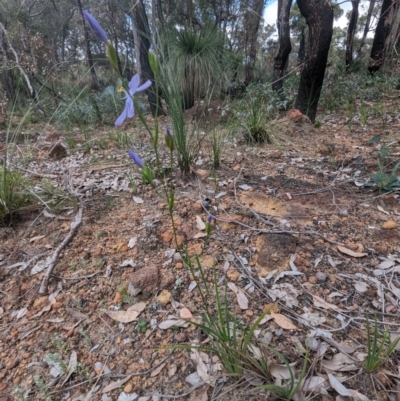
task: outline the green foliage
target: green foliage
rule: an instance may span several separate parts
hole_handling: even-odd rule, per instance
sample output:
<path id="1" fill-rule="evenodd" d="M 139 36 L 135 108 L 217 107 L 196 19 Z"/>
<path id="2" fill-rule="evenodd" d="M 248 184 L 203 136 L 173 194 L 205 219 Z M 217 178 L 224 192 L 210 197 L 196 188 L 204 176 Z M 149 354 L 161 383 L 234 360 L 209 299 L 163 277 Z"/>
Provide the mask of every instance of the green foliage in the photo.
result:
<path id="1" fill-rule="evenodd" d="M 271 120 L 278 116 L 279 111 L 288 109 L 291 105 L 294 99 L 290 95 L 290 91 L 284 91 L 279 94 L 272 90 L 270 85 L 253 85 L 248 88 L 246 95 L 236 104 L 235 113 L 234 128 L 239 127 L 246 140 L 249 142 L 263 143 L 264 142 L 278 144 L 280 143 L 279 134 Z"/>
<path id="2" fill-rule="evenodd" d="M 83 126 L 93 124 L 104 124 L 113 125 L 115 120 L 118 116 L 123 106 L 123 102 L 120 95 L 115 91 L 113 87 L 109 86 L 101 93 L 92 93 L 84 90 L 73 99 L 62 102 L 54 113 L 53 119 L 57 122 L 68 128 L 75 126 Z M 142 108 L 144 107 L 142 103 L 139 103 Z"/>
<path id="3" fill-rule="evenodd" d="M 0 168 L 0 222 L 10 221 L 15 213 L 17 213 L 22 208 L 30 204 L 31 198 L 26 188 L 28 183 L 26 179 L 17 171 L 2 167 L 4 168 Z"/>
<path id="4" fill-rule="evenodd" d="M 199 101 L 201 97 L 205 97 L 210 96 L 212 90 L 215 85 L 220 85 L 225 81 L 224 66 L 224 40 L 214 24 L 207 24 L 199 30 L 191 29 L 183 29 L 179 30 L 175 28 L 170 29 L 167 35 L 168 57 L 163 64 L 166 64 L 174 70 L 174 77 L 176 81 L 183 99 L 185 109 L 193 107 L 196 100 Z"/>
<path id="5" fill-rule="evenodd" d="M 382 162 L 378 160 L 379 171 L 371 175 L 373 182 L 372 186 L 376 187 L 380 192 L 389 192 L 394 191 L 400 189 L 400 180 L 397 175 L 397 171 L 400 166 L 400 161 L 395 165 L 389 174 L 385 172 Z"/>
<path id="6" fill-rule="evenodd" d="M 160 82 L 164 96 L 172 122 L 172 130 L 175 150 L 177 154 L 178 164 L 181 171 L 185 174 L 189 174 L 194 159 L 198 154 L 201 146 L 202 136 L 196 135 L 194 127 L 189 127 L 186 123 L 183 108 L 183 99 L 178 85 L 176 81 L 176 73 L 170 64 L 165 64 L 160 70 Z"/>
<path id="7" fill-rule="evenodd" d="M 76 207 L 77 205 L 76 199 L 71 194 L 60 187 L 55 185 L 49 180 L 44 179 L 32 189 L 30 193 L 38 199 L 52 212 L 57 213 L 63 210 L 67 207 Z"/>
<path id="8" fill-rule="evenodd" d="M 52 397 L 51 397 L 48 389 L 44 381 L 41 376 L 37 375 L 35 375 L 34 378 L 35 385 L 36 385 L 40 394 L 40 399 L 44 401 L 52 401 Z"/>
<path id="9" fill-rule="evenodd" d="M 219 286 L 215 267 L 213 271 L 213 283 L 210 285 L 198 257 L 196 257 L 197 271 L 189 257 L 185 260 L 197 284 L 196 288 L 199 292 L 202 303 L 201 321 L 195 320 L 189 321 L 205 333 L 209 339 L 208 345 L 184 345 L 174 346 L 170 348 L 187 349 L 198 349 L 216 355 L 219 359 L 225 372 L 234 378 L 240 379 L 246 371 L 265 382 L 271 382 L 272 377 L 269 371 L 269 367 L 271 356 L 278 357 L 285 365 L 289 371 L 290 379 L 282 386 L 271 384 L 265 384 L 253 390 L 266 389 L 282 398 L 290 399 L 297 393 L 306 375 L 307 359 L 306 355 L 300 377 L 296 380 L 294 371 L 284 356 L 276 350 L 268 347 L 253 337 L 254 332 L 269 311 L 265 310 L 248 329 L 243 326 L 229 309 L 232 304 L 228 299 L 226 285 L 222 293 Z"/>
<path id="10" fill-rule="evenodd" d="M 390 334 L 386 329 L 382 334 L 378 328 L 378 323 L 376 315 L 374 321 L 373 331 L 371 332 L 370 322 L 368 318 L 366 319 L 367 325 L 367 356 L 364 362 L 364 368 L 365 372 L 369 373 L 376 372 L 386 361 L 394 352 L 400 340 L 400 337 L 391 343 L 390 342 Z"/>
<path id="11" fill-rule="evenodd" d="M 135 327 L 135 328 L 137 332 L 142 333 L 146 332 L 148 325 L 147 326 L 147 321 L 144 319 L 140 319 Z"/>

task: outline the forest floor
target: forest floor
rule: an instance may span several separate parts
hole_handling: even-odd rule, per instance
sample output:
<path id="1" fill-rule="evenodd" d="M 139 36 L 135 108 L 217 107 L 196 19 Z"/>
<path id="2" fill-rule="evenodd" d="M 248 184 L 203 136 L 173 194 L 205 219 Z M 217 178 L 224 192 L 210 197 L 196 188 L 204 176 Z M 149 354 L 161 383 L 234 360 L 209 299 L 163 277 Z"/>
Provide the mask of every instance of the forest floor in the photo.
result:
<path id="1" fill-rule="evenodd" d="M 129 159 L 122 138 L 132 138 L 132 148 L 146 160 L 152 158 L 151 146 L 138 121 L 129 121 L 116 141 L 106 128 L 68 134 L 54 128 L 29 126 L 17 149 L 23 170 L 43 188 L 43 180 L 58 186 L 51 199 L 61 202 L 56 212 L 43 206 L 44 193 L 37 209 L 24 212 L 9 226 L 0 229 L 0 400 L 190 400 L 272 400 L 275 396 L 267 391 L 251 391 L 259 382 L 247 373 L 238 381 L 223 374 L 220 362 L 204 352 L 167 348 L 172 345 L 207 342 L 204 333 L 180 318 L 200 316 L 203 306 L 195 281 L 179 250 L 185 248 L 190 256 L 198 255 L 210 286 L 213 282 L 214 267 L 222 294 L 226 288 L 230 309 L 247 328 L 267 308 L 269 312 L 254 335 L 285 356 L 298 376 L 307 357 L 306 377 L 296 399 L 333 400 L 398 400 L 400 387 L 400 352 L 396 350 L 376 373 L 364 373 L 363 364 L 367 354 L 366 318 L 378 320 L 380 331 L 388 330 L 392 341 L 400 335 L 400 196 L 397 192 L 384 193 L 364 185 L 379 169 L 378 160 L 384 156 L 385 171 L 390 172 L 400 156 L 400 122 L 397 99 L 388 101 L 386 120 L 370 118 L 365 126 L 354 118 L 350 127 L 345 114 L 319 115 L 321 127 L 317 129 L 304 119 L 296 122 L 284 115 L 274 124 L 286 138 L 281 145 L 251 145 L 228 137 L 223 146 L 221 167 L 213 172 L 210 166 L 210 143 L 205 139 L 191 177 L 175 176 L 175 220 L 178 236 L 178 250 L 174 241 L 166 202 L 159 190 L 141 184 L 138 170 Z M 37 293 L 45 274 L 46 261 L 70 234 L 70 242 L 58 253 L 46 295 Z M 279 383 L 289 372 L 273 353 L 269 362 L 271 375 Z M 65 194 L 68 187 L 80 201 L 83 220 L 73 233 L 70 222 L 79 219 L 78 208 Z M 204 223 L 209 212 L 214 217 L 211 235 L 205 238 Z M 219 106 L 203 121 L 215 122 L 225 105 Z M 130 182 L 133 178 L 138 184 L 133 192 Z"/>

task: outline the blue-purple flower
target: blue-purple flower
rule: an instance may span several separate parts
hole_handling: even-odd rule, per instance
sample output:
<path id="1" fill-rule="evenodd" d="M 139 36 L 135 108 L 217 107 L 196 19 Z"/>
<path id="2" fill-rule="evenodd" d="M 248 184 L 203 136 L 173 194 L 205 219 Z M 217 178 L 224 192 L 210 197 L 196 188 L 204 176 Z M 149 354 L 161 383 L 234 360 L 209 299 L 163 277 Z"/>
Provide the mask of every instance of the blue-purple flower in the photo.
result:
<path id="1" fill-rule="evenodd" d="M 106 44 L 108 43 L 108 39 L 106 34 L 104 30 L 101 26 L 99 22 L 88 12 L 85 10 L 83 10 L 83 13 L 89 25 L 93 32 L 99 40 Z"/>
<path id="2" fill-rule="evenodd" d="M 130 148 L 128 151 L 130 157 L 135 163 L 136 164 L 141 168 L 143 168 L 144 164 L 140 157 L 132 150 Z"/>
<path id="3" fill-rule="evenodd" d="M 207 218 L 207 222 L 210 224 L 212 221 L 213 220 L 213 216 L 210 214 L 208 214 Z"/>
<path id="4" fill-rule="evenodd" d="M 126 96 L 125 99 L 125 107 L 123 111 L 120 115 L 115 122 L 115 125 L 118 126 L 122 125 L 126 118 L 132 118 L 134 115 L 134 108 L 133 97 L 136 93 L 144 90 L 150 87 L 153 83 L 149 80 L 143 84 L 139 86 L 140 78 L 138 74 L 135 74 L 129 83 L 129 93 L 122 89 Z"/>

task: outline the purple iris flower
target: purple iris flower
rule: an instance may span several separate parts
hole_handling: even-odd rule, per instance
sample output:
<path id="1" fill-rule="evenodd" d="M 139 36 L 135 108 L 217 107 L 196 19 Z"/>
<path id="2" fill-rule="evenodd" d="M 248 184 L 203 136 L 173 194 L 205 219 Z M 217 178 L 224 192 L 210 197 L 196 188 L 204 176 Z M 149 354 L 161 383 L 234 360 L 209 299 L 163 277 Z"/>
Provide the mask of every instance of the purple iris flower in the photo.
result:
<path id="1" fill-rule="evenodd" d="M 94 33 L 98 39 L 99 40 L 106 44 L 108 43 L 108 39 L 106 34 L 104 30 L 99 23 L 90 13 L 83 9 L 83 13 L 89 25 Z"/>
<path id="2" fill-rule="evenodd" d="M 144 164 L 140 157 L 132 150 L 130 148 L 128 152 L 132 160 L 141 168 L 143 168 Z"/>
<path id="3" fill-rule="evenodd" d="M 134 108 L 133 97 L 136 93 L 144 90 L 150 87 L 153 83 L 149 80 L 143 84 L 139 86 L 140 78 L 138 74 L 135 74 L 129 83 L 129 94 L 124 90 L 122 89 L 126 96 L 125 99 L 125 107 L 123 111 L 120 115 L 115 122 L 115 125 L 118 126 L 122 125 L 126 118 L 132 118 L 134 115 Z"/>
<path id="4" fill-rule="evenodd" d="M 168 137 L 172 137 L 172 134 L 169 127 L 168 126 L 165 128 L 166 134 Z"/>
<path id="5" fill-rule="evenodd" d="M 210 224 L 212 221 L 213 220 L 213 216 L 210 214 L 208 214 L 207 218 L 207 222 Z"/>

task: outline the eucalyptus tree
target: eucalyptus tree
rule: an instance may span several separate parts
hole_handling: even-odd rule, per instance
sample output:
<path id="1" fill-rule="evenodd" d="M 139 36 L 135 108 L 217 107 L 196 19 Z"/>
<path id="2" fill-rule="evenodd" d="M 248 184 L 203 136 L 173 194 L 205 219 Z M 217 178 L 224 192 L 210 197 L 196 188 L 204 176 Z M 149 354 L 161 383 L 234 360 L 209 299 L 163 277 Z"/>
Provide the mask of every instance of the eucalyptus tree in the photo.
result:
<path id="1" fill-rule="evenodd" d="M 292 4 L 292 0 L 278 0 L 278 17 L 277 21 L 278 35 L 278 48 L 274 60 L 274 70 L 273 81 L 272 86 L 273 90 L 278 91 L 282 89 L 283 83 L 283 78 L 285 70 L 291 50 L 290 27 L 289 21 L 290 17 L 290 11 Z"/>
<path id="2" fill-rule="evenodd" d="M 351 65 L 353 61 L 353 48 L 354 38 L 356 31 L 359 12 L 359 6 L 360 0 L 351 0 L 352 6 L 352 10 L 350 16 L 349 23 L 347 31 L 346 46 L 346 54 L 345 58 L 346 68 L 346 72 L 349 72 Z"/>
<path id="3" fill-rule="evenodd" d="M 383 0 L 382 6 L 378 22 L 376 29 L 372 47 L 368 64 L 368 69 L 371 74 L 379 70 L 383 65 L 385 61 L 387 55 L 388 45 L 388 40 L 390 36 L 391 27 L 395 18 L 394 13 L 399 9 L 395 6 L 400 0 Z"/>
<path id="4" fill-rule="evenodd" d="M 295 108 L 299 109 L 302 113 L 307 115 L 311 121 L 315 120 L 318 103 L 323 83 L 330 45 L 332 37 L 334 14 L 332 4 L 330 0 L 296 0 L 299 8 L 307 23 L 309 32 L 308 37 L 308 48 L 305 61 L 301 73 L 299 87 L 295 104 Z"/>
<path id="5" fill-rule="evenodd" d="M 367 36 L 370 31 L 370 26 L 373 13 L 376 1 L 377 0 L 370 0 L 365 23 L 363 32 L 357 53 L 357 58 L 361 58 L 362 56 L 362 52 Z"/>

